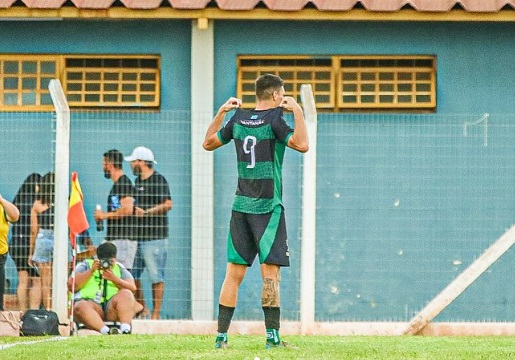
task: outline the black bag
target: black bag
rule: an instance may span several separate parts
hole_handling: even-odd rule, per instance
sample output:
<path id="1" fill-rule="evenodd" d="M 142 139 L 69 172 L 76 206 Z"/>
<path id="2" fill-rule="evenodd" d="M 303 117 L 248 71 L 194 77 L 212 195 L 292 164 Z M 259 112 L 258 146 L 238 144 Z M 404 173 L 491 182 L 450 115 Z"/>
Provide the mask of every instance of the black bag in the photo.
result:
<path id="1" fill-rule="evenodd" d="M 60 335 L 59 328 L 59 319 L 57 313 L 52 311 L 42 310 L 27 310 L 21 318 L 21 323 L 20 334 L 23 336 L 33 336 L 56 335 Z"/>

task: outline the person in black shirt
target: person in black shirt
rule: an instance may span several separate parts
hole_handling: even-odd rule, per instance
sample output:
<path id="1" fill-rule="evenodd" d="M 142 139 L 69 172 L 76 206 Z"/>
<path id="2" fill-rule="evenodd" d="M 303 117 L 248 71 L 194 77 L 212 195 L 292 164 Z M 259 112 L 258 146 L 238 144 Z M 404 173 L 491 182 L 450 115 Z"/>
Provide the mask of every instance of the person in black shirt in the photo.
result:
<path id="1" fill-rule="evenodd" d="M 106 211 L 98 209 L 94 211 L 95 222 L 107 220 L 107 230 L 105 240 L 113 243 L 117 249 L 117 260 L 125 266 L 128 270 L 132 269 L 137 249 L 137 242 L 134 233 L 133 213 L 134 209 L 134 189 L 131 180 L 123 173 L 123 154 L 115 149 L 111 149 L 103 154 L 103 166 L 104 176 L 113 181 L 113 185 L 109 193 L 107 200 L 107 207 Z"/>
<path id="2" fill-rule="evenodd" d="M 135 210 L 138 239 L 138 249 L 133 273 L 137 287 L 137 298 L 144 305 L 146 305 L 142 295 L 140 278 L 143 269 L 147 268 L 152 283 L 153 309 L 150 319 L 159 319 L 164 291 L 164 283 L 169 231 L 168 218 L 167 214 L 173 206 L 168 184 L 165 178 L 153 169 L 155 162 L 154 155 L 150 149 L 141 146 L 135 148 L 131 156 L 124 158 L 129 161 L 134 174 L 138 177 L 135 181 L 135 189 L 136 205 Z"/>

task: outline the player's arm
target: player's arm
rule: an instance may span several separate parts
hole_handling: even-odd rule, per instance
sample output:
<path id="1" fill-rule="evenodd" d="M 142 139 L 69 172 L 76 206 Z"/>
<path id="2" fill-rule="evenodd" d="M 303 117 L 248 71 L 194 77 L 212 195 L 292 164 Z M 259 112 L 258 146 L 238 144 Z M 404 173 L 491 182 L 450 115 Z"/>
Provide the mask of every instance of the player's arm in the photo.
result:
<path id="1" fill-rule="evenodd" d="M 94 212 L 94 217 L 96 221 L 103 220 L 108 220 L 121 219 L 121 218 L 133 215 L 134 209 L 134 198 L 131 196 L 126 196 L 121 198 L 120 202 L 120 206 L 119 208 L 109 212 L 108 211 L 96 210 Z"/>
<path id="2" fill-rule="evenodd" d="M 19 211 L 17 207 L 7 200 L 3 198 L 1 194 L 0 195 L 0 203 L 3 207 L 8 221 L 12 223 L 17 222 L 19 218 Z"/>
<path id="3" fill-rule="evenodd" d="M 294 130 L 292 135 L 288 140 L 287 146 L 293 149 L 303 153 L 307 152 L 309 149 L 309 140 L 304 118 L 303 111 L 300 106 L 293 97 L 285 96 L 282 101 L 281 106 L 285 109 L 293 112 L 294 118 Z"/>
<path id="4" fill-rule="evenodd" d="M 172 199 L 167 199 L 163 201 L 163 202 L 156 205 L 145 210 L 142 209 L 137 207 L 135 212 L 136 216 L 142 216 L 157 215 L 166 213 L 171 210 L 173 206 L 173 202 Z"/>
<path id="5" fill-rule="evenodd" d="M 203 148 L 208 151 L 212 151 L 223 145 L 223 144 L 218 137 L 217 133 L 221 128 L 225 115 L 228 111 L 232 110 L 241 106 L 241 99 L 231 97 L 220 107 L 217 113 L 213 119 L 206 132 L 205 138 L 203 144 Z"/>

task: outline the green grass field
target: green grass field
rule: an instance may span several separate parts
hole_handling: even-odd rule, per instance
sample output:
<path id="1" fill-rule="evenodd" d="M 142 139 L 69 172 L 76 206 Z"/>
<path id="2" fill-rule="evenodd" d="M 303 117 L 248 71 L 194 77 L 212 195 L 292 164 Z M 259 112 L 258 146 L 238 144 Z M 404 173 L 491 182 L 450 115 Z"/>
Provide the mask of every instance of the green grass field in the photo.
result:
<path id="1" fill-rule="evenodd" d="M 264 350 L 264 336 L 230 335 L 228 349 L 214 350 L 214 336 L 140 335 L 120 335 L 116 336 L 91 336 L 71 337 L 56 342 L 51 338 L 11 338 L 5 337 L 0 339 L 0 359 L 28 359 L 32 360 L 89 359 L 96 360 L 107 359 L 111 360 L 124 359 L 225 359 L 254 360 L 257 356 L 261 360 L 284 359 L 321 359 L 325 360 L 340 359 L 468 359 L 481 359 L 496 360 L 515 359 L 515 337 L 504 336 L 488 337 L 423 337 L 417 336 L 375 337 L 353 336 L 340 337 L 322 336 L 288 336 L 283 339 L 298 347 L 294 349 L 285 348 L 268 350 Z M 17 345 L 6 348 L 10 344 Z"/>

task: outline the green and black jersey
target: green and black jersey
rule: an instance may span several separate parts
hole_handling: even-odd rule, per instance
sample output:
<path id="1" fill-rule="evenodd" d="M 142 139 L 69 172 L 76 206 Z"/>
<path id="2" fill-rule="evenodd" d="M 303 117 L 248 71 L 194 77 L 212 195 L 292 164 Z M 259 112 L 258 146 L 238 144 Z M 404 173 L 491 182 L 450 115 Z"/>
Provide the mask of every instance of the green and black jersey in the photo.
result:
<path id="1" fill-rule="evenodd" d="M 283 109 L 279 107 L 266 110 L 248 110 L 237 109 L 234 115 L 218 133 L 218 137 L 223 144 L 229 143 L 231 139 L 234 139 L 237 157 L 238 175 L 238 184 L 233 207 L 234 211 L 253 214 L 263 214 L 271 212 L 277 205 L 282 204 L 282 166 L 285 149 L 289 138 L 293 133 L 293 129 L 287 125 L 283 117 Z"/>

